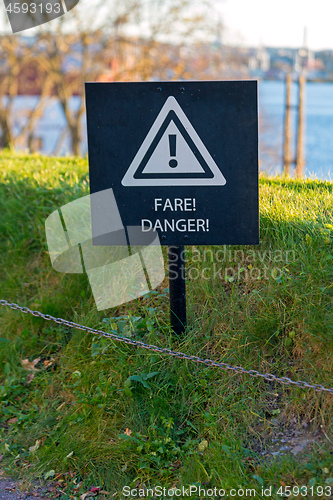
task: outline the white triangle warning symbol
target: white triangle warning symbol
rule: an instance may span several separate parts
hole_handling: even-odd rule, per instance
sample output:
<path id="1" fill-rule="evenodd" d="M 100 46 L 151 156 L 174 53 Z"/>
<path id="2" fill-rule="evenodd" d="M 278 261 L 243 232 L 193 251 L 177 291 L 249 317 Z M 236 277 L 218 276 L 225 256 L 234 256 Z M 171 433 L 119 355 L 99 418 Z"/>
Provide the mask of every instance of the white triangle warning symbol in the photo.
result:
<path id="1" fill-rule="evenodd" d="M 226 181 L 222 173 L 211 156 L 175 98 L 170 96 L 166 101 L 133 160 L 121 182 L 123 186 L 152 186 L 215 185 L 225 185 Z"/>

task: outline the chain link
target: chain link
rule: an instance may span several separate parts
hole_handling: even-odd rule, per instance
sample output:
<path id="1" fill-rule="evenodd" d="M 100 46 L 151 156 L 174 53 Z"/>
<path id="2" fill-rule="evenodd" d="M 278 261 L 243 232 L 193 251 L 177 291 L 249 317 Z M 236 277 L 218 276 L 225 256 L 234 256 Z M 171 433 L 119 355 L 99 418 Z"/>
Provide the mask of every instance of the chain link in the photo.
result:
<path id="1" fill-rule="evenodd" d="M 33 311 L 29 308 L 20 306 L 14 303 L 10 303 L 5 300 L 0 300 L 0 305 L 6 306 L 15 310 L 19 310 L 24 313 L 39 317 L 49 321 L 53 321 L 59 324 L 91 333 L 97 335 L 109 338 L 131 345 L 147 349 L 159 353 L 168 355 L 182 359 L 189 360 L 197 363 L 201 363 L 207 366 L 220 368 L 224 370 L 229 370 L 241 374 L 246 374 L 253 377 L 260 377 L 271 382 L 278 382 L 285 385 L 295 385 L 303 389 L 313 389 L 319 392 L 327 392 L 333 395 L 333 388 L 327 388 L 319 384 L 310 384 L 305 381 L 294 381 L 287 377 L 277 377 L 273 374 L 261 373 L 256 370 L 248 370 L 240 366 L 233 366 L 223 362 L 219 362 L 209 359 L 204 359 L 193 355 L 189 355 L 166 348 L 160 347 L 117 335 L 116 333 L 110 333 L 75 323 L 61 318 L 57 318 L 47 314 L 44 314 L 38 311 Z"/>

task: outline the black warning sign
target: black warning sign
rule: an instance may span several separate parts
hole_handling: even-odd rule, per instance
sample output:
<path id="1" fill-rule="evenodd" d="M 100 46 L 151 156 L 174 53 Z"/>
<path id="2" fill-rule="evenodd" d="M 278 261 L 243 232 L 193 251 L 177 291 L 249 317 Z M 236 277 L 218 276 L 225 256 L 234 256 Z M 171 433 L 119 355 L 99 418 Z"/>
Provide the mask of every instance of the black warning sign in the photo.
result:
<path id="1" fill-rule="evenodd" d="M 152 229 L 158 232 L 162 244 L 169 245 L 198 244 L 258 244 L 258 146 L 257 81 L 234 81 L 228 82 L 86 83 L 86 91 L 90 184 L 91 194 L 109 188 L 113 189 L 124 226 L 140 226 L 142 235 Z"/>

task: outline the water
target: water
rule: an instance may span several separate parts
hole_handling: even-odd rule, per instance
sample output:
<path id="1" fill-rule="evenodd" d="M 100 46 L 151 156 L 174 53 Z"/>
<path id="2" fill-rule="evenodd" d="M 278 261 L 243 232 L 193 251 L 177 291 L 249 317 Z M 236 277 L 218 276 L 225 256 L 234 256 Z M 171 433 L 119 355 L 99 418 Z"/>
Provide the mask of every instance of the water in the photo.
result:
<path id="1" fill-rule="evenodd" d="M 333 179 L 333 83 L 307 83 L 305 91 L 306 110 L 305 143 L 305 156 L 306 162 L 304 173 L 305 177 L 313 177 L 321 179 Z M 261 169 L 271 174 L 281 173 L 283 166 L 283 139 L 284 117 L 285 85 L 283 81 L 261 81 L 259 85 L 259 160 Z M 37 124 L 35 134 L 39 139 L 43 153 L 49 155 L 63 155 L 70 154 L 70 142 L 63 111 L 55 98 L 50 98 L 47 102 L 43 115 Z M 18 96 L 15 102 L 15 121 L 17 125 L 16 134 L 23 125 L 27 110 L 35 106 L 37 97 Z M 86 155 L 87 149 L 86 126 L 84 115 L 82 122 L 83 137 L 81 153 Z M 293 84 L 292 97 L 293 104 L 297 104 L 297 85 Z M 296 113 L 293 109 L 292 116 L 292 130 L 296 131 Z M 74 109 L 79 103 L 79 97 L 73 97 L 70 104 Z M 296 138 L 294 133 L 293 138 L 293 153 L 295 157 L 295 146 Z"/>
<path id="2" fill-rule="evenodd" d="M 54 97 L 46 98 L 42 116 L 38 121 L 35 127 L 34 134 L 37 141 L 37 147 L 43 154 L 61 156 L 71 154 L 70 138 L 65 117 L 59 101 Z M 20 131 L 24 126 L 26 122 L 26 118 L 37 103 L 39 98 L 38 96 L 17 96 L 14 101 L 14 107 L 13 111 L 14 117 L 14 134 L 18 135 Z M 82 132 L 83 139 L 81 147 L 81 154 L 85 155 L 87 151 L 86 120 L 84 115 L 82 119 Z M 74 111 L 78 109 L 80 102 L 80 97 L 73 97 L 69 103 L 70 109 Z M 25 149 L 26 143 L 17 144 L 17 149 Z"/>
<path id="3" fill-rule="evenodd" d="M 305 157 L 306 163 L 304 171 L 304 176 L 333 180 L 333 83 L 317 83 L 307 82 L 305 90 Z M 285 85 L 283 81 L 264 81 L 259 83 L 259 150 L 260 168 L 271 174 L 282 172 L 283 164 L 283 139 L 284 117 Z M 295 157 L 295 147 L 296 113 L 294 109 L 292 113 L 293 147 L 292 153 Z M 294 83 L 292 91 L 292 104 L 297 104 L 297 85 Z"/>

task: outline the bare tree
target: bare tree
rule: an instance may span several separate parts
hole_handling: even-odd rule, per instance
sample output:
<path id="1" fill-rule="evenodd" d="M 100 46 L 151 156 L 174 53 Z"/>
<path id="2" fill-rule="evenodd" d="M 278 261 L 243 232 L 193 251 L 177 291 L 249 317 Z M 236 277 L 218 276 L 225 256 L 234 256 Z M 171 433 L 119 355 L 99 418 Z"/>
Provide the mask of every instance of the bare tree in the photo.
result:
<path id="1" fill-rule="evenodd" d="M 5 149 L 14 146 L 14 136 L 11 124 L 11 119 L 13 112 L 14 99 L 18 93 L 18 76 L 20 71 L 20 67 L 23 59 L 22 48 L 17 38 L 6 37 L 2 37 L 0 41 L 0 65 L 1 69 L 0 82 L 0 125 L 2 133 L 2 145 Z"/>
<path id="2" fill-rule="evenodd" d="M 214 22 L 208 20 L 209 4 L 205 2 L 200 2 L 200 11 L 196 7 L 195 2 L 188 0 L 141 0 L 129 14 L 127 18 L 127 23 L 123 23 L 117 31 L 117 35 L 113 42 L 115 59 L 120 62 L 110 77 L 116 80 L 133 80 L 146 81 L 152 79 L 168 80 L 194 77 L 189 73 L 185 58 L 181 53 L 181 47 L 195 43 L 198 32 L 202 40 L 208 40 L 212 35 Z"/>
<path id="3" fill-rule="evenodd" d="M 0 65 L 1 69 L 0 78 L 0 126 L 2 134 L 2 147 L 7 148 L 16 146 L 20 143 L 25 142 L 31 152 L 33 149 L 33 141 L 35 126 L 38 119 L 42 116 L 47 97 L 50 93 L 52 85 L 51 79 L 45 70 L 45 61 L 42 56 L 38 56 L 36 46 L 32 49 L 19 37 L 15 35 L 1 37 L 0 42 Z M 35 105 L 32 108 L 15 110 L 15 100 L 19 94 L 30 93 L 31 89 L 27 89 L 27 73 L 33 71 L 36 76 L 34 83 L 34 87 L 38 90 L 39 95 Z"/>
<path id="4" fill-rule="evenodd" d="M 78 8 L 74 10 L 72 15 L 60 19 L 55 30 L 50 32 L 42 28 L 39 37 L 45 47 L 47 64 L 47 71 L 53 81 L 55 94 L 58 99 L 67 122 L 70 137 L 71 149 L 74 155 L 79 155 L 82 138 L 82 118 L 85 111 L 84 92 L 84 81 L 97 81 L 108 64 L 110 41 L 123 23 L 127 23 L 129 14 L 136 8 L 137 0 L 125 0 L 119 9 L 119 2 L 113 0 L 106 3 L 95 4 L 94 9 L 101 8 L 100 19 L 91 19 L 91 12 L 87 12 L 83 7 L 82 13 Z M 75 95 L 77 104 L 73 106 L 72 100 Z M 109 6 L 111 14 L 105 9 L 105 5 Z"/>
<path id="5" fill-rule="evenodd" d="M 25 136 L 30 150 L 33 149 L 34 130 L 49 95 L 54 95 L 58 100 L 66 120 L 70 138 L 71 150 L 75 155 L 79 155 L 83 132 L 82 125 L 85 108 L 84 97 L 84 81 L 116 81 L 142 81 L 154 79 L 166 80 L 193 77 L 182 54 L 181 46 L 192 43 L 198 33 L 203 37 L 208 37 L 212 27 L 207 20 L 207 12 L 203 8 L 199 11 L 192 0 L 109 0 L 95 3 L 91 13 L 91 3 L 83 1 L 68 14 L 39 28 L 35 43 L 31 46 L 26 46 L 24 41 L 18 35 L 1 38 L 3 49 L 0 56 L 6 68 L 5 72 L 0 74 L 0 124 L 5 146 L 14 145 Z M 38 74 L 36 78 L 40 98 L 34 108 L 26 112 L 17 134 L 13 134 L 13 102 L 20 90 L 19 85 L 22 67 L 34 64 Z"/>

